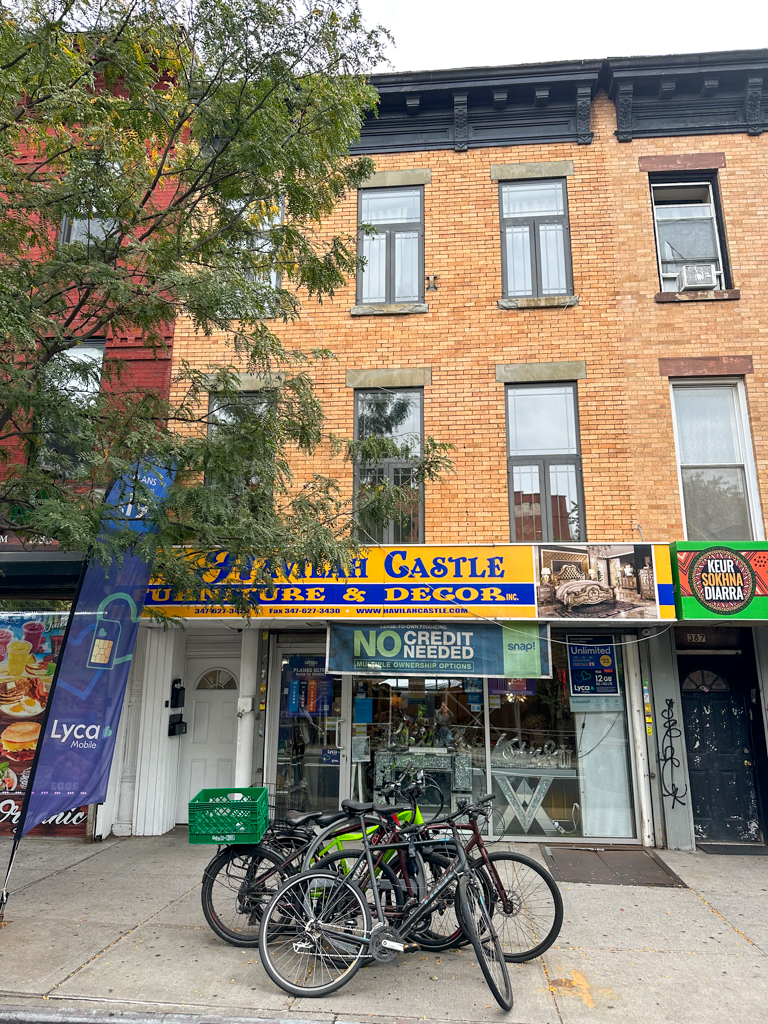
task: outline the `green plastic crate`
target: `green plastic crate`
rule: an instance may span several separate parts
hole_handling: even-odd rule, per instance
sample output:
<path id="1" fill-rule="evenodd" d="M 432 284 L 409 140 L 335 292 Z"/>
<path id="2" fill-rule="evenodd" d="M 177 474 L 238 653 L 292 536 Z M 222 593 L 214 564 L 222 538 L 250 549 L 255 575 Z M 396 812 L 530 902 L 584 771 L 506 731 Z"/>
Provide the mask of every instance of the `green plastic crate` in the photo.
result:
<path id="1" fill-rule="evenodd" d="M 260 842 L 269 824 L 267 791 L 265 787 L 242 788 L 231 787 L 227 788 L 203 789 L 189 802 L 189 844 L 215 844 L 230 843 L 243 844 Z"/>

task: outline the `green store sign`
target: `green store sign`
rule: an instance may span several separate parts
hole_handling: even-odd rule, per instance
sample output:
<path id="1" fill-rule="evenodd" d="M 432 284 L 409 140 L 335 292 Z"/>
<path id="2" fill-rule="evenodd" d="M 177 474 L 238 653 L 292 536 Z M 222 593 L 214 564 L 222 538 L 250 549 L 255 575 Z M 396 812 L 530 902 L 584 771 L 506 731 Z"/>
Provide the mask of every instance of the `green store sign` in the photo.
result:
<path id="1" fill-rule="evenodd" d="M 768 620 L 768 542 L 745 542 L 741 544 L 717 543 L 699 544 L 679 542 L 671 545 L 677 617 L 682 620 L 721 619 Z"/>

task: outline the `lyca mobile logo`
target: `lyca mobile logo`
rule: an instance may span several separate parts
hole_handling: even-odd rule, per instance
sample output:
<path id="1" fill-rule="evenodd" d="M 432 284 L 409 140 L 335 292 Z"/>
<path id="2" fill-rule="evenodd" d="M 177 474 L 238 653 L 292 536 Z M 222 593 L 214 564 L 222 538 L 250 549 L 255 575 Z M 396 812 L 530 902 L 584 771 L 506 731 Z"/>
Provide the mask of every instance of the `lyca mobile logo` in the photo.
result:
<path id="1" fill-rule="evenodd" d="M 756 588 L 756 578 L 753 568 L 741 554 L 731 549 L 723 547 L 713 547 L 702 552 L 694 558 L 689 571 L 689 580 L 691 591 L 701 605 L 713 612 L 725 615 L 734 615 L 746 608 L 755 596 Z"/>
<path id="2" fill-rule="evenodd" d="M 68 724 L 55 719 L 49 736 L 63 744 L 71 740 L 70 747 L 78 749 L 96 749 L 96 741 L 101 737 L 107 738 L 112 735 L 112 730 L 109 726 L 105 727 L 102 734 L 101 726 L 97 724 L 74 723 Z"/>

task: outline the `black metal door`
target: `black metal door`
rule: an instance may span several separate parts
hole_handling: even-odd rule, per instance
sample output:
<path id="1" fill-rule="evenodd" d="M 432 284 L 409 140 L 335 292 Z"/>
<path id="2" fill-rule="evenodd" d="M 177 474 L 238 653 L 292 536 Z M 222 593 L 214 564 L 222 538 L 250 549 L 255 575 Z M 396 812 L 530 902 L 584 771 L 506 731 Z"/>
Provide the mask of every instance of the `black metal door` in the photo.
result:
<path id="1" fill-rule="evenodd" d="M 727 676 L 714 668 L 712 659 L 691 666 L 692 659 L 686 658 L 686 675 L 681 681 L 683 713 L 696 840 L 718 842 L 761 842 L 761 837 L 756 790 L 754 760 L 746 699 L 740 689 L 733 688 Z"/>

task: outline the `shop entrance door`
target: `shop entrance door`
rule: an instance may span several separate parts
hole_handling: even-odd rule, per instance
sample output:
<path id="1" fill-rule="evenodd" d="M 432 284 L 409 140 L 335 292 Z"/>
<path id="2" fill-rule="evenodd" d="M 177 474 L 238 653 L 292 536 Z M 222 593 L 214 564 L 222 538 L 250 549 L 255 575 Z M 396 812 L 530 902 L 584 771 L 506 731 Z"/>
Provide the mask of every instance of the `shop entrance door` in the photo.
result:
<path id="1" fill-rule="evenodd" d="M 234 784 L 238 685 L 235 673 L 236 665 L 205 668 L 202 664 L 187 661 L 186 677 L 193 685 L 187 685 L 187 702 L 184 710 L 188 726 L 188 732 L 180 738 L 179 773 L 176 822 L 188 823 L 188 801 L 203 788 L 223 788 Z"/>
<path id="2" fill-rule="evenodd" d="M 349 796 L 349 747 L 351 708 L 351 677 L 325 674 L 325 648 L 283 648 L 275 645 L 272 652 L 270 679 L 268 692 L 265 776 L 276 818 L 282 816 L 286 810 L 338 810 L 341 800 Z"/>
<path id="3" fill-rule="evenodd" d="M 728 656 L 700 654 L 678 656 L 686 745 L 696 841 L 723 842 L 762 842 L 764 837 L 761 828 L 755 763 L 763 757 L 753 727 L 750 695 L 758 687 L 751 651 Z"/>

